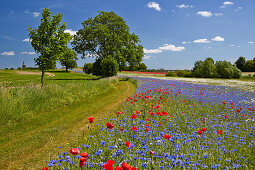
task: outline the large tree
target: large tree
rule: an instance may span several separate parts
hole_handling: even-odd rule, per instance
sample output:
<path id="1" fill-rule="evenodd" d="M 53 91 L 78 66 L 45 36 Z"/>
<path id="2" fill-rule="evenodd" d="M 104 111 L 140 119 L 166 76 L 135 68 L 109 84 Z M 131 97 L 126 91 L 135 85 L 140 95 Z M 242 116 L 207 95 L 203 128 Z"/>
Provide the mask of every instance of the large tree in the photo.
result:
<path id="1" fill-rule="evenodd" d="M 78 60 L 77 55 L 77 53 L 71 49 L 67 48 L 62 52 L 62 54 L 60 56 L 60 62 L 62 66 L 65 66 L 67 72 L 69 70 L 67 69 L 72 69 L 76 67 L 77 67 L 77 63 L 76 60 Z"/>
<path id="2" fill-rule="evenodd" d="M 122 17 L 119 16 L 113 12 L 106 12 L 100 11 L 98 15 L 83 22 L 82 21 L 83 28 L 79 30 L 75 36 L 74 36 L 72 44 L 74 49 L 77 53 L 82 54 L 83 58 L 88 57 L 96 57 L 96 66 L 102 66 L 101 61 L 107 61 L 103 58 L 110 58 L 109 61 L 113 62 L 114 59 L 118 65 L 119 72 L 128 65 L 131 66 L 136 66 L 141 62 L 144 55 L 143 49 L 142 45 L 139 45 L 140 40 L 134 33 L 130 33 L 130 29 Z"/>
<path id="3" fill-rule="evenodd" d="M 56 64 L 56 61 L 60 58 L 58 58 L 62 52 L 62 50 L 66 48 L 67 43 L 71 40 L 71 36 L 69 33 L 65 33 L 66 27 L 66 23 L 61 23 L 62 21 L 62 15 L 63 14 L 59 13 L 56 15 L 51 16 L 52 13 L 46 8 L 43 9 L 43 10 L 41 22 L 38 28 L 33 28 L 29 26 L 28 30 L 31 41 L 31 44 L 38 56 L 35 60 L 36 65 L 37 65 L 42 72 L 41 83 L 42 88 L 43 86 L 43 80 L 44 74 L 46 70 L 55 68 Z"/>
<path id="4" fill-rule="evenodd" d="M 235 64 L 239 70 L 240 69 L 243 73 L 244 70 L 245 72 L 245 70 L 244 66 L 246 62 L 245 57 L 241 57 L 243 56 L 239 57 L 237 61 L 236 60 Z"/>

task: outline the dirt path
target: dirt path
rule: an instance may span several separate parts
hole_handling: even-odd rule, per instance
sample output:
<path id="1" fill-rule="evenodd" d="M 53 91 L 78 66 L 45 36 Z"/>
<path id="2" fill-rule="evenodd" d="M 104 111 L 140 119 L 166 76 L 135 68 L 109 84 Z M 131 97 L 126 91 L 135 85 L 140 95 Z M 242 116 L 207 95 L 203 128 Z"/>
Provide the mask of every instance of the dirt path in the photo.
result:
<path id="1" fill-rule="evenodd" d="M 23 74 L 34 75 L 40 75 L 43 73 L 39 72 L 35 72 L 23 71 L 15 71 L 19 74 Z M 45 74 L 50 76 L 52 77 L 56 76 L 52 73 L 48 73 L 46 72 Z"/>
<path id="2" fill-rule="evenodd" d="M 12 158 L 13 161 L 9 162 L 6 169 L 37 169 L 48 164 L 46 161 L 50 160 L 50 155 L 56 157 L 59 149 L 58 146 L 62 146 L 66 150 L 69 148 L 68 143 L 72 143 L 76 141 L 82 134 L 82 132 L 86 132 L 87 127 L 88 123 L 87 117 L 91 116 L 95 117 L 95 123 L 100 119 L 104 117 L 110 117 L 112 113 L 116 111 L 121 107 L 122 103 L 127 97 L 132 95 L 135 89 L 134 85 L 128 82 L 120 82 L 118 87 L 111 93 L 102 97 L 94 103 L 86 103 L 85 110 L 83 106 L 71 111 L 77 115 L 71 113 L 64 115 L 62 118 L 45 125 L 23 136 L 25 137 L 19 140 L 25 140 L 25 138 L 30 137 L 39 133 L 47 128 L 58 128 L 55 126 L 61 122 L 65 123 L 71 119 L 75 119 L 75 117 L 83 117 L 82 119 L 78 119 L 73 126 L 68 127 L 57 136 L 49 138 L 48 142 L 43 145 L 43 147 L 37 148 L 31 148 L 27 147 L 21 148 L 17 148 L 17 152 Z M 18 140 L 14 142 L 19 142 Z"/>

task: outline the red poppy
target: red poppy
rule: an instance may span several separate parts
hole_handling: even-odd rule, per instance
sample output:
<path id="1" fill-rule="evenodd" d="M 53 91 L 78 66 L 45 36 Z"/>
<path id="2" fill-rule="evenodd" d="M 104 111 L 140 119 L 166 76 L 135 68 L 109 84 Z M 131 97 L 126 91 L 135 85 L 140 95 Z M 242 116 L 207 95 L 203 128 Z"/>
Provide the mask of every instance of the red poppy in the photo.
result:
<path id="1" fill-rule="evenodd" d="M 123 170 L 123 169 L 117 166 L 116 165 L 115 170 Z"/>
<path id="2" fill-rule="evenodd" d="M 44 167 L 40 170 L 49 170 L 49 168 L 48 167 Z"/>
<path id="3" fill-rule="evenodd" d="M 217 130 L 218 134 L 222 135 L 222 130 L 218 130 L 218 132 Z"/>
<path id="4" fill-rule="evenodd" d="M 203 132 L 200 130 L 198 130 L 198 134 L 201 135 L 202 135 Z"/>
<path id="5" fill-rule="evenodd" d="M 112 123 L 108 123 L 106 124 L 109 129 L 112 129 L 114 126 L 114 124 Z"/>
<path id="6" fill-rule="evenodd" d="M 137 115 L 132 115 L 131 118 L 133 119 L 137 118 Z"/>
<path id="7" fill-rule="evenodd" d="M 132 130 L 137 131 L 138 130 L 137 127 L 132 127 Z"/>
<path id="8" fill-rule="evenodd" d="M 89 122 L 92 123 L 93 123 L 94 119 L 94 117 L 88 117 Z"/>
<path id="9" fill-rule="evenodd" d="M 228 116 L 226 115 L 223 117 L 228 118 Z"/>
<path id="10" fill-rule="evenodd" d="M 136 111 L 136 114 L 140 114 L 140 111 Z"/>
<path id="11" fill-rule="evenodd" d="M 156 152 L 154 151 L 150 151 L 150 154 L 154 154 Z"/>
<path id="12" fill-rule="evenodd" d="M 200 129 L 204 132 L 206 131 L 206 128 L 204 128 Z"/>
<path id="13" fill-rule="evenodd" d="M 124 162 L 123 161 L 122 166 L 123 170 L 130 170 L 131 168 L 131 166 Z"/>
<path id="14" fill-rule="evenodd" d="M 103 165 L 103 168 L 107 170 L 113 170 L 113 167 L 112 166 L 115 162 L 113 160 L 109 160 L 107 161 L 108 163 Z"/>
<path id="15" fill-rule="evenodd" d="M 226 104 L 226 102 L 224 101 L 221 103 Z"/>
<path id="16" fill-rule="evenodd" d="M 78 155 L 80 151 L 78 148 L 72 148 L 68 151 L 73 155 Z"/>
<path id="17" fill-rule="evenodd" d="M 149 132 L 147 131 L 151 130 L 149 128 L 145 128 L 145 131 Z"/>
<path id="18" fill-rule="evenodd" d="M 86 161 L 86 157 L 81 157 L 80 159 L 79 166 L 81 167 L 85 165 Z"/>
<path id="19" fill-rule="evenodd" d="M 82 157 L 87 157 L 88 155 L 88 153 L 84 153 L 86 152 L 82 153 L 79 155 Z"/>
<path id="20" fill-rule="evenodd" d="M 240 113 L 239 112 L 241 111 L 237 109 L 236 112 Z"/>
<path id="21" fill-rule="evenodd" d="M 121 131 L 124 131 L 124 128 L 120 128 Z"/>
<path id="22" fill-rule="evenodd" d="M 126 141 L 125 143 L 127 147 L 131 147 L 129 146 L 131 145 L 129 141 Z"/>
<path id="23" fill-rule="evenodd" d="M 163 137 L 166 139 L 172 138 L 171 137 L 171 136 L 166 134 L 165 133 Z"/>

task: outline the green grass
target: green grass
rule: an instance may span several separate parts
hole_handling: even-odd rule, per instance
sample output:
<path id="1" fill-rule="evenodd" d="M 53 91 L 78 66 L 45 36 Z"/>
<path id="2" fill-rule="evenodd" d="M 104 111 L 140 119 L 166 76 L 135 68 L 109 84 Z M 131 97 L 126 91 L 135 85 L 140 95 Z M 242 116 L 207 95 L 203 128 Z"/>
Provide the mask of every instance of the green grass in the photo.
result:
<path id="1" fill-rule="evenodd" d="M 104 108 L 111 104 L 115 99 L 122 100 L 129 95 L 134 92 L 134 86 L 130 83 L 126 81 L 119 81 L 115 78 L 111 79 L 99 79 L 95 76 L 70 72 L 54 71 L 50 71 L 56 76 L 52 77 L 46 76 L 44 88 L 40 88 L 40 75 L 33 75 L 17 74 L 16 71 L 0 71 L 0 81 L 2 85 L 0 89 L 0 134 L 0 155 L 2 158 L 0 162 L 0 169 L 6 167 L 13 168 L 24 167 L 29 168 L 25 164 L 29 165 L 33 162 L 33 168 L 38 162 L 38 160 L 47 160 L 48 155 L 42 155 L 37 152 L 46 153 L 50 151 L 44 148 L 52 148 L 52 144 L 51 140 L 58 141 L 57 145 L 72 141 L 70 136 L 76 131 L 75 127 L 85 120 L 92 114 L 99 114 L 98 111 L 104 112 Z M 113 110 L 119 107 L 119 105 L 107 111 Z"/>

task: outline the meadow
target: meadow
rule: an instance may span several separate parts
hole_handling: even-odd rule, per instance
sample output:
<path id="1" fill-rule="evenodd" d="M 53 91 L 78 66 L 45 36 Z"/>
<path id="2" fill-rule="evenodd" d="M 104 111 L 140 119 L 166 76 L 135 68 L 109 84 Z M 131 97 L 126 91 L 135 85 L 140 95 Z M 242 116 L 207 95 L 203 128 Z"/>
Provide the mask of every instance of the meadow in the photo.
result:
<path id="1" fill-rule="evenodd" d="M 43 169 L 78 169 L 82 168 L 89 169 L 124 170 L 139 169 L 234 169 L 254 169 L 255 163 L 254 123 L 255 103 L 255 93 L 252 91 L 245 91 L 240 89 L 223 86 L 197 84 L 173 80 L 167 80 L 137 77 L 139 85 L 135 93 L 131 96 L 127 98 L 123 105 L 123 108 L 112 114 L 112 117 L 103 117 L 97 118 L 92 115 L 88 116 L 89 125 L 82 138 L 74 145 L 70 145 L 68 149 L 64 149 L 60 144 L 58 151 L 58 156 L 50 159 L 48 162 L 42 165 Z"/>
<path id="2" fill-rule="evenodd" d="M 59 144 L 66 145 L 75 141 L 80 136 L 82 136 L 82 129 L 87 125 L 87 116 L 92 115 L 96 117 L 105 116 L 119 108 L 123 100 L 134 92 L 135 88 L 135 84 L 128 81 L 121 81 L 117 78 L 101 78 L 90 75 L 71 72 L 55 71 L 51 71 L 46 75 L 44 88 L 40 88 L 40 72 L 30 70 L 19 75 L 16 70 L 0 70 L 0 154 L 1 158 L 0 163 L 0 169 L 14 169 L 18 168 L 31 169 L 35 169 L 43 164 L 51 155 L 56 156 L 55 152 Z"/>

